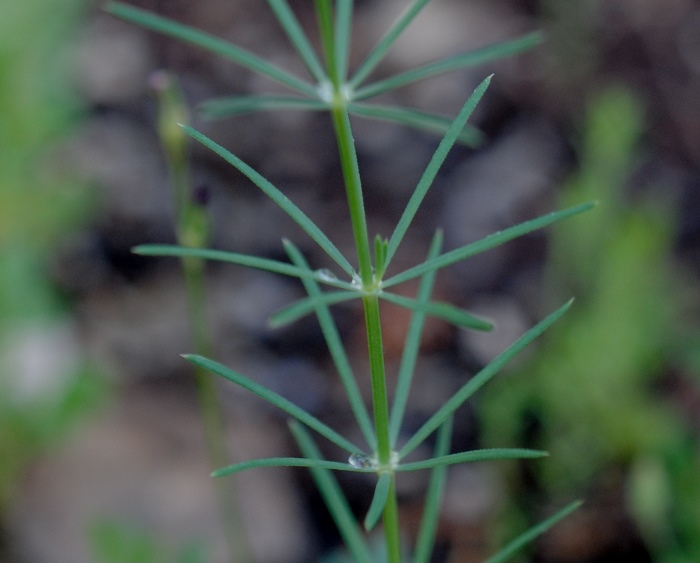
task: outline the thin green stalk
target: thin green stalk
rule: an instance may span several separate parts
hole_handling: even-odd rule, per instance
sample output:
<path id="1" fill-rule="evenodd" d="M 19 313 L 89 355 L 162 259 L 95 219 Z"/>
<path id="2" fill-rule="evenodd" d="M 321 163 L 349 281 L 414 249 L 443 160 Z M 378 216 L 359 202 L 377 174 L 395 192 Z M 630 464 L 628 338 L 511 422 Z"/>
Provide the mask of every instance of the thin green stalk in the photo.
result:
<path id="1" fill-rule="evenodd" d="M 363 287 L 371 288 L 374 282 L 369 239 L 367 229 L 364 202 L 356 153 L 346 105 L 342 101 L 339 91 L 336 95 L 337 104 L 335 104 L 331 111 L 335 133 L 337 141 L 352 227 L 358 258 L 358 267 Z"/>
<path id="2" fill-rule="evenodd" d="M 398 506 L 395 483 L 395 473 L 391 473 L 391 484 L 388 499 L 384 509 L 383 522 L 384 533 L 387 551 L 387 559 L 389 563 L 401 563 L 400 536 Z"/>
<path id="3" fill-rule="evenodd" d="M 363 298 L 368 340 L 372 395 L 377 443 L 377 454 L 379 465 L 391 468 L 392 460 L 392 454 L 389 430 L 389 413 L 381 327 L 379 307 L 379 301 L 376 295 L 370 295 Z M 388 469 L 391 473 L 391 485 L 383 516 L 384 531 L 388 562 L 397 563 L 401 562 L 398 509 L 395 486 L 395 475 L 392 469 Z"/>
<path id="4" fill-rule="evenodd" d="M 177 123 L 186 122 L 188 118 L 186 106 L 176 82 L 166 73 L 159 73 L 153 76 L 152 85 L 158 100 L 158 127 L 166 158 L 175 203 L 176 219 L 176 236 L 180 245 L 202 249 L 208 245 L 209 228 L 206 210 L 195 199 L 190 181 L 186 136 Z M 203 421 L 206 447 L 211 468 L 215 469 L 230 464 L 229 456 L 226 447 L 224 420 L 214 381 L 203 367 L 195 366 L 195 379 Z M 213 349 L 206 309 L 204 262 L 201 258 L 188 256 L 180 259 L 185 283 L 191 335 L 195 352 L 201 355 L 210 356 Z M 237 508 L 237 500 L 231 484 L 218 481 L 214 485 L 228 545 L 229 554 L 242 563 L 252 561 L 240 514 Z"/>
<path id="5" fill-rule="evenodd" d="M 211 468 L 216 469 L 230 464 L 229 454 L 226 448 L 225 426 L 215 384 L 211 375 L 202 366 L 195 366 L 195 377 L 203 423 L 207 451 Z M 210 356 L 213 348 L 206 316 L 204 277 L 204 262 L 197 258 L 185 258 L 181 260 L 184 274 L 194 348 L 197 354 Z M 228 545 L 229 553 L 242 563 L 253 561 L 245 534 L 242 518 L 239 512 L 236 494 L 230 481 L 215 480 L 214 485 Z"/>
<path id="6" fill-rule="evenodd" d="M 363 298 L 368 341 L 373 407 L 374 413 L 375 429 L 377 436 L 377 455 L 380 466 L 388 466 L 391 461 L 391 446 L 389 434 L 389 414 L 385 372 L 383 347 L 378 298 L 374 294 Z"/>

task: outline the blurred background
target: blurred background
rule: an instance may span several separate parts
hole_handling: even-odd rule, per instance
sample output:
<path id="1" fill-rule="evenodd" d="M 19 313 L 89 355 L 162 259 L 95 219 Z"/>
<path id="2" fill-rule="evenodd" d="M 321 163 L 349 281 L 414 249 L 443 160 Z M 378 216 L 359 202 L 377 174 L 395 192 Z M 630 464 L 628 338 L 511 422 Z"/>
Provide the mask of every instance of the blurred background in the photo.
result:
<path id="1" fill-rule="evenodd" d="M 450 249 L 564 205 L 596 199 L 602 203 L 595 211 L 483 254 L 439 274 L 437 295 L 495 320 L 498 329 L 486 335 L 458 331 L 437 321 L 428 322 L 405 431 L 414 430 L 455 390 L 536 321 L 574 295 L 578 300 L 566 317 L 457 413 L 453 451 L 492 446 L 545 448 L 552 457 L 525 463 L 474 464 L 450 469 L 435 561 L 479 562 L 509 538 L 577 497 L 586 504 L 521 555 L 522 562 L 700 562 L 700 2 L 692 0 L 434 0 L 386 58 L 376 77 L 541 28 L 546 43 L 519 57 L 416 84 L 390 95 L 393 102 L 453 116 L 476 85 L 493 71 L 496 76 L 471 121 L 485 133 L 481 148 L 455 147 L 397 257 L 397 266 L 411 266 L 425 257 L 432 232 L 441 225 Z M 151 73 L 164 68 L 177 74 L 190 108 L 214 96 L 269 91 L 270 85 L 233 64 L 118 21 L 87 0 L 1 0 L 0 47 L 0 561 L 18 563 L 225 561 L 226 544 L 216 508 L 192 374 L 180 354 L 191 350 L 183 281 L 178 261 L 134 256 L 129 248 L 140 243 L 175 242 L 173 208 L 165 163 L 155 128 L 156 106 L 148 86 Z M 303 294 L 300 285 L 287 278 L 211 263 L 206 276 L 216 359 L 267 385 L 354 439 L 359 436 L 314 320 L 275 332 L 266 325 L 268 315 Z M 352 256 L 352 242 L 329 120 L 321 114 L 288 112 L 193 123 L 273 181 Z M 230 479 L 252 550 L 260 563 L 339 561 L 340 541 L 305 470 L 255 470 Z M 191 146 L 192 182 L 208 190 L 214 247 L 282 259 L 282 236 L 299 244 L 314 268 L 326 265 L 316 247 L 246 179 L 200 146 Z M 358 119 L 354 125 L 372 234 L 389 235 L 439 139 L 428 133 Z M 134 4 L 224 37 L 287 68 L 304 73 L 265 3 L 256 0 L 138 0 Z M 297 454 L 283 415 L 240 390 L 224 383 L 220 388 L 233 460 Z M 358 1 L 352 60 L 357 65 L 407 3 L 402 0 Z M 364 374 L 362 314 L 354 307 L 337 308 L 338 322 L 359 374 Z M 425 474 L 400 481 L 401 514 L 409 538 L 419 523 Z M 406 313 L 386 307 L 384 326 L 389 372 L 395 374 L 408 321 Z M 340 478 L 358 515 L 367 510 L 371 481 L 345 474 Z M 304 27 L 315 30 L 311 1 L 290 1 Z"/>

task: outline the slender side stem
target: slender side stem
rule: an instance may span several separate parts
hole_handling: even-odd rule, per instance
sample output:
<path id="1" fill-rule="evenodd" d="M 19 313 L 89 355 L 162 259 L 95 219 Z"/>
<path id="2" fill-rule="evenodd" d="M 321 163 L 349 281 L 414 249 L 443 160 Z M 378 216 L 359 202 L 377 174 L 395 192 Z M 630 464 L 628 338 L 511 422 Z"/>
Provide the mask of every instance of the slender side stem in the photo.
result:
<path id="1" fill-rule="evenodd" d="M 206 447 L 212 469 L 220 468 L 230 464 L 226 441 L 223 417 L 214 381 L 210 373 L 196 365 L 195 370 L 195 379 L 203 421 Z M 212 349 L 211 339 L 207 327 L 204 275 L 204 261 L 197 258 L 183 258 L 182 265 L 184 274 L 193 342 L 196 353 L 210 358 Z M 229 480 L 213 479 L 223 525 L 229 547 L 229 553 L 242 563 L 253 561 L 244 532 L 244 527 L 239 511 L 235 492 Z"/>
<path id="2" fill-rule="evenodd" d="M 183 131 L 177 124 L 188 122 L 188 112 L 178 85 L 170 75 L 160 72 L 152 76 L 152 85 L 158 101 L 158 129 L 165 154 L 175 203 L 177 240 L 180 245 L 195 248 L 203 248 L 207 246 L 209 235 L 209 222 L 203 201 L 197 202 L 191 184 L 187 151 L 187 141 Z M 223 416 L 214 381 L 210 374 L 198 365 L 195 369 L 195 378 L 203 420 L 206 447 L 212 470 L 229 465 L 230 461 L 227 451 Z M 190 327 L 195 353 L 204 356 L 211 356 L 213 346 L 209 331 L 206 309 L 204 263 L 202 259 L 193 257 L 183 257 L 181 262 L 185 283 Z M 230 556 L 243 563 L 253 561 L 245 536 L 232 483 L 216 480 L 214 484 Z"/>

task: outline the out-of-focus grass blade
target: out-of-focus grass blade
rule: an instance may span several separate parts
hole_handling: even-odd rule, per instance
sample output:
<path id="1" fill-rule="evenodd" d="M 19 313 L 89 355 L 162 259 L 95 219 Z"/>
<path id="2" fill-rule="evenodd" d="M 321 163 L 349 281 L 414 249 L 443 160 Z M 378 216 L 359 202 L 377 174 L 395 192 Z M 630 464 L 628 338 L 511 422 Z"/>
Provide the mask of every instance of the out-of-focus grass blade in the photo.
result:
<path id="1" fill-rule="evenodd" d="M 352 266 L 337 248 L 313 221 L 312 221 L 276 187 L 260 174 L 236 156 L 203 134 L 188 126 L 183 125 L 183 129 L 196 140 L 209 148 L 244 174 L 293 219 L 351 278 L 354 273 Z"/>
<path id="2" fill-rule="evenodd" d="M 376 438 L 370 416 L 359 389 L 343 343 L 334 320 L 327 306 L 317 302 L 315 310 L 323 334 L 354 414 L 357 422 L 371 450 L 376 449 Z M 285 241 L 285 249 L 291 260 L 297 267 L 310 271 L 308 263 L 298 248 L 289 241 Z M 308 294 L 311 298 L 318 298 L 322 293 L 314 278 L 304 278 L 303 282 Z"/>
<path id="3" fill-rule="evenodd" d="M 423 425 L 408 441 L 399 452 L 399 458 L 403 458 L 416 448 L 458 408 L 481 387 L 497 373 L 512 359 L 562 316 L 570 307 L 574 300 L 570 300 L 529 330 L 473 377 L 456 393 L 431 417 Z"/>
<path id="4" fill-rule="evenodd" d="M 574 501 L 547 519 L 531 528 L 510 542 L 495 555 L 488 559 L 485 563 L 502 563 L 511 557 L 518 551 L 566 517 L 579 508 L 583 504 L 582 501 Z"/>
<path id="5" fill-rule="evenodd" d="M 542 42 L 542 33 L 534 32 L 508 42 L 504 42 L 483 48 L 446 58 L 440 60 L 357 89 L 353 95 L 353 99 L 358 100 L 366 99 L 429 77 L 459 69 L 481 65 L 496 59 L 513 55 L 531 48 Z"/>
<path id="6" fill-rule="evenodd" d="M 188 361 L 228 380 L 244 388 L 277 407 L 311 428 L 351 454 L 355 453 L 362 454 L 360 449 L 317 418 L 280 395 L 236 372 L 210 359 L 197 355 L 182 355 Z"/>
<path id="7" fill-rule="evenodd" d="M 209 34 L 138 8 L 116 2 L 110 2 L 104 9 L 115 16 L 143 27 L 186 42 L 227 58 L 249 69 L 266 76 L 294 90 L 312 97 L 317 97 L 317 92 L 313 85 L 269 63 L 257 56 L 235 45 Z"/>
<path id="8" fill-rule="evenodd" d="M 275 110 L 299 110 L 320 111 L 328 109 L 328 104 L 320 100 L 291 96 L 257 95 L 259 96 L 239 96 L 214 99 L 204 102 L 197 107 L 198 111 L 205 119 L 219 119 L 258 111 Z"/>
<path id="9" fill-rule="evenodd" d="M 149 256 L 190 257 L 225 262 L 299 278 L 313 278 L 316 274 L 308 270 L 300 268 L 284 262 L 248 255 L 219 250 L 193 248 L 173 245 L 138 245 L 131 250 L 136 254 Z"/>
<path id="10" fill-rule="evenodd" d="M 443 465 L 434 467 L 431 472 L 430 480 L 425 498 L 424 507 L 413 557 L 413 563 L 429 563 L 435 542 L 436 533 L 441 503 L 443 496 L 447 466 Z M 448 454 L 452 432 L 453 419 L 451 415 L 439 428 L 434 453 L 434 458 L 439 458 Z"/>
<path id="11" fill-rule="evenodd" d="M 364 521 L 364 526 L 365 530 L 370 531 L 373 529 L 381 517 L 389 495 L 391 486 L 391 475 L 387 473 L 381 473 L 377 482 L 374 493 L 373 498 Z"/>
<path id="12" fill-rule="evenodd" d="M 373 71 L 389 50 L 393 44 L 403 31 L 407 27 L 430 0 L 416 0 L 392 26 L 386 33 L 365 60 L 350 81 L 350 86 L 354 89 Z"/>
<path id="13" fill-rule="evenodd" d="M 322 293 L 319 295 L 301 299 L 282 309 L 277 312 L 270 317 L 269 322 L 270 326 L 274 328 L 278 328 L 289 324 L 307 315 L 312 313 L 319 307 L 323 307 L 347 301 L 361 296 L 357 291 L 340 291 L 331 293 Z"/>
<path id="14" fill-rule="evenodd" d="M 382 292 L 379 296 L 383 299 L 397 305 L 415 311 L 419 311 L 433 317 L 441 319 L 461 328 L 468 328 L 481 331 L 491 331 L 493 328 L 493 324 L 486 320 L 471 314 L 456 307 L 450 304 L 442 302 L 430 302 L 426 303 L 387 292 Z"/>
<path id="15" fill-rule="evenodd" d="M 416 363 L 420 348 L 423 327 L 426 314 L 416 307 L 413 312 L 406 337 L 397 379 L 397 384 L 390 416 L 389 432 L 392 449 L 395 448 L 407 403 Z M 424 275 L 419 286 L 416 304 L 425 306 L 429 301 L 433 287 L 436 274 L 434 271 Z M 437 256 L 441 250 L 443 237 L 441 231 L 437 231 L 431 244 L 427 259 Z"/>
<path id="16" fill-rule="evenodd" d="M 280 24 L 284 29 L 292 44 L 314 78 L 320 83 L 327 80 L 326 74 L 317 56 L 306 35 L 286 0 L 268 0 L 268 3 L 275 14 Z"/>
<path id="17" fill-rule="evenodd" d="M 396 471 L 411 471 L 427 469 L 443 466 L 472 462 L 496 460 L 515 459 L 531 459 L 545 457 L 549 454 L 543 451 L 526 449 L 508 448 L 496 448 L 477 450 L 452 454 L 436 458 L 432 458 L 424 461 L 401 464 L 396 467 Z"/>
<path id="18" fill-rule="evenodd" d="M 383 281 L 383 287 L 386 288 L 422 275 L 428 271 L 442 268 L 500 245 L 513 239 L 545 227 L 551 224 L 584 212 L 593 208 L 598 204 L 594 202 L 589 202 L 548 214 L 492 234 L 477 241 L 446 253 L 434 259 L 426 261 L 395 276 Z"/>
<path id="19" fill-rule="evenodd" d="M 447 132 L 439 144 L 418 183 L 389 241 L 386 259 L 386 264 L 389 264 L 430 187 L 449 152 L 453 146 L 479 101 L 488 87 L 492 76 L 488 76 L 471 94 L 450 126 Z"/>
<path id="20" fill-rule="evenodd" d="M 444 135 L 448 130 L 452 120 L 442 116 L 410 108 L 405 108 L 364 104 L 360 103 L 349 103 L 348 110 L 352 115 L 396 123 L 422 130 Z M 457 141 L 470 147 L 479 146 L 483 140 L 483 134 L 477 128 L 466 125 L 457 136 Z"/>
<path id="21" fill-rule="evenodd" d="M 369 562 L 374 560 L 367 544 L 345 496 L 339 486 L 335 477 L 330 470 L 312 467 L 310 471 L 334 521 L 349 551 L 356 562 Z M 292 421 L 289 426 L 302 452 L 308 458 L 322 459 L 321 453 L 308 432 L 298 423 Z"/>
<path id="22" fill-rule="evenodd" d="M 318 468 L 331 470 L 373 473 L 373 468 L 356 468 L 348 463 L 335 462 L 323 460 L 302 458 L 286 457 L 279 457 L 277 458 L 266 458 L 237 463 L 214 471 L 211 475 L 213 477 L 221 477 L 244 471 L 251 469 L 263 467 L 299 467 Z"/>
<path id="23" fill-rule="evenodd" d="M 352 27 L 352 19 L 354 3 L 353 0 L 346 0 L 336 3 L 335 40 L 335 57 L 336 75 L 343 84 L 347 77 L 347 70 L 349 58 Z"/>

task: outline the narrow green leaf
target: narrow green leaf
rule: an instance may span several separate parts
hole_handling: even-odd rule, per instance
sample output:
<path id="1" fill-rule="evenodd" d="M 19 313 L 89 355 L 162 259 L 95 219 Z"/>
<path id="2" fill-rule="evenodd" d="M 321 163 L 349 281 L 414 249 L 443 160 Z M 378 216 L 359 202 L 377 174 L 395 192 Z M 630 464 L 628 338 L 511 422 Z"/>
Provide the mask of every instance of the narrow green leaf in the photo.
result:
<path id="1" fill-rule="evenodd" d="M 417 185 L 390 239 L 388 248 L 386 261 L 388 265 L 393 257 L 407 230 L 444 161 L 479 101 L 488 87 L 492 76 L 488 76 L 472 93 L 450 126 L 431 159 Z"/>
<path id="2" fill-rule="evenodd" d="M 136 254 L 150 256 L 189 257 L 225 262 L 299 278 L 313 278 L 316 274 L 308 270 L 300 268 L 284 262 L 243 254 L 219 250 L 194 248 L 172 245 L 138 245 L 131 250 Z"/>
<path id="3" fill-rule="evenodd" d="M 484 449 L 452 454 L 417 462 L 401 464 L 396 467 L 396 471 L 411 471 L 427 469 L 444 466 L 472 462 L 496 460 L 515 459 L 531 459 L 549 456 L 547 452 L 537 450 L 510 448 L 496 448 L 492 449 Z"/>
<path id="4" fill-rule="evenodd" d="M 278 328 L 290 324 L 303 317 L 314 312 L 319 307 L 327 306 L 347 301 L 362 296 L 356 291 L 340 291 L 329 293 L 322 293 L 316 296 L 312 296 L 301 299 L 278 311 L 269 318 L 269 325 L 274 328 Z"/>
<path id="5" fill-rule="evenodd" d="M 487 560 L 485 563 L 502 563 L 507 560 L 526 545 L 545 532 L 566 517 L 579 508 L 584 503 L 581 501 L 574 501 L 553 515 L 542 522 L 534 526 L 510 542 L 496 554 Z"/>
<path id="6" fill-rule="evenodd" d="M 335 42 L 335 55 L 336 77 L 342 83 L 346 82 L 348 65 L 350 53 L 350 45 L 351 37 L 353 8 L 354 4 L 353 0 L 344 0 L 336 3 Z"/>
<path id="7" fill-rule="evenodd" d="M 212 35 L 146 11 L 124 4 L 116 2 L 111 2 L 106 6 L 105 10 L 115 16 L 143 27 L 183 41 L 214 53 L 234 61 L 242 66 L 265 76 L 296 91 L 317 99 L 318 94 L 313 85 L 269 63 L 246 50 Z"/>
<path id="8" fill-rule="evenodd" d="M 238 96 L 214 99 L 204 102 L 198 106 L 198 113 L 207 119 L 219 119 L 258 111 L 275 110 L 297 110 L 320 111 L 328 109 L 328 104 L 322 101 L 294 96 L 257 95 L 253 96 Z"/>
<path id="9" fill-rule="evenodd" d="M 314 0 L 315 10 L 322 50 L 327 71 L 333 84 L 338 84 L 337 67 L 335 63 L 335 44 L 334 40 L 333 11 L 331 0 Z"/>
<path id="10" fill-rule="evenodd" d="M 317 56 L 306 35 L 286 0 L 268 0 L 268 3 L 275 14 L 279 22 L 285 31 L 292 44 L 314 78 L 320 83 L 325 82 L 327 79 L 325 72 Z"/>
<path id="11" fill-rule="evenodd" d="M 428 271 L 440 269 L 500 245 L 511 240 L 594 208 L 598 202 L 589 202 L 551 213 L 492 234 L 475 242 L 448 252 L 434 259 L 426 261 L 395 276 L 384 281 L 382 285 L 386 288 L 422 275 Z"/>
<path id="12" fill-rule="evenodd" d="M 255 170 L 233 154 L 203 134 L 188 126 L 183 126 L 184 130 L 196 140 L 209 148 L 244 174 L 281 208 L 348 274 L 351 278 L 354 273 L 352 266 L 337 248 L 319 228 L 294 204 L 277 188 Z"/>
<path id="13" fill-rule="evenodd" d="M 317 302 L 315 311 L 323 334 L 347 396 L 356 420 L 371 450 L 376 450 L 376 438 L 370 416 L 364 402 L 335 322 L 327 306 Z M 310 271 L 309 266 L 301 252 L 289 241 L 285 241 L 285 249 L 291 260 L 297 267 Z M 321 290 L 313 278 L 304 278 L 303 283 L 308 294 L 311 298 L 321 296 Z"/>
<path id="14" fill-rule="evenodd" d="M 452 119 L 443 116 L 414 109 L 389 106 L 371 105 L 353 102 L 349 104 L 348 110 L 352 115 L 396 123 L 422 130 L 437 133 L 443 135 L 448 131 Z M 470 147 L 479 146 L 483 140 L 483 134 L 478 129 L 467 124 L 457 135 L 457 141 Z"/>
<path id="15" fill-rule="evenodd" d="M 350 81 L 350 86 L 354 89 L 372 72 L 377 65 L 384 57 L 396 40 L 404 30 L 414 19 L 430 0 L 416 0 L 396 21 L 370 53 Z"/>
<path id="16" fill-rule="evenodd" d="M 426 314 L 417 307 L 413 312 L 403 349 L 401 361 L 397 378 L 397 384 L 390 417 L 390 438 L 392 449 L 394 449 L 399 435 L 415 369 L 416 362 L 420 349 L 421 338 Z M 427 305 L 433 289 L 436 272 L 432 271 L 424 275 L 419 287 L 417 299 L 417 305 Z M 437 256 L 441 250 L 443 238 L 441 231 L 437 231 L 434 236 L 429 250 L 427 259 Z"/>
<path id="17" fill-rule="evenodd" d="M 427 421 L 423 425 L 404 446 L 399 453 L 399 458 L 403 458 L 416 448 L 458 408 L 495 375 L 511 360 L 562 316 L 570 307 L 574 300 L 570 300 L 529 330 L 515 342 L 473 377 L 456 393 Z"/>
<path id="18" fill-rule="evenodd" d="M 444 302 L 433 302 L 423 303 L 419 301 L 390 293 L 383 292 L 379 294 L 380 298 L 402 307 L 415 311 L 420 311 L 430 316 L 444 320 L 460 328 L 468 328 L 481 331 L 489 331 L 493 329 L 493 324 L 490 322 Z"/>
<path id="19" fill-rule="evenodd" d="M 374 528 L 381 517 L 387 502 L 391 486 L 392 475 L 385 472 L 380 474 L 369 509 L 364 521 L 364 527 L 366 531 L 370 531 Z"/>
<path id="20" fill-rule="evenodd" d="M 212 360 L 196 355 L 182 355 L 185 359 L 244 388 L 287 413 L 351 454 L 355 453 L 362 454 L 361 450 L 324 423 L 309 413 L 278 394 L 240 374 Z"/>
<path id="21" fill-rule="evenodd" d="M 438 521 L 444 490 L 447 471 L 447 465 L 433 467 L 431 473 L 430 480 L 425 498 L 424 507 L 413 557 L 413 563 L 429 563 L 435 542 Z M 449 416 L 439 429 L 434 452 L 434 458 L 439 458 L 448 454 L 452 435 L 453 417 Z"/>
<path id="22" fill-rule="evenodd" d="M 268 458 L 251 460 L 234 464 L 214 471 L 211 475 L 213 477 L 222 477 L 252 469 L 264 467 L 299 467 L 318 468 L 332 470 L 371 473 L 375 471 L 371 468 L 356 468 L 348 463 L 335 462 L 315 459 L 288 457 L 279 457 L 277 458 Z"/>
<path id="23" fill-rule="evenodd" d="M 375 277 L 380 280 L 385 270 L 385 263 L 386 253 L 388 245 L 388 241 L 384 239 L 379 235 L 376 235 L 374 243 L 374 259 Z"/>
<path id="24" fill-rule="evenodd" d="M 481 65 L 494 60 L 516 54 L 538 45 L 542 40 L 542 36 L 538 31 L 507 42 L 502 42 L 483 48 L 449 57 L 394 76 L 355 90 L 353 100 L 363 100 L 432 76 L 460 69 Z"/>
<path id="25" fill-rule="evenodd" d="M 329 470 L 316 467 L 312 467 L 310 471 L 334 521 L 350 553 L 357 562 L 368 562 L 374 560 L 367 544 L 345 496 L 340 488 L 334 475 Z M 321 453 L 308 432 L 299 424 L 293 421 L 290 424 L 290 428 L 303 454 L 308 458 L 322 459 Z"/>

